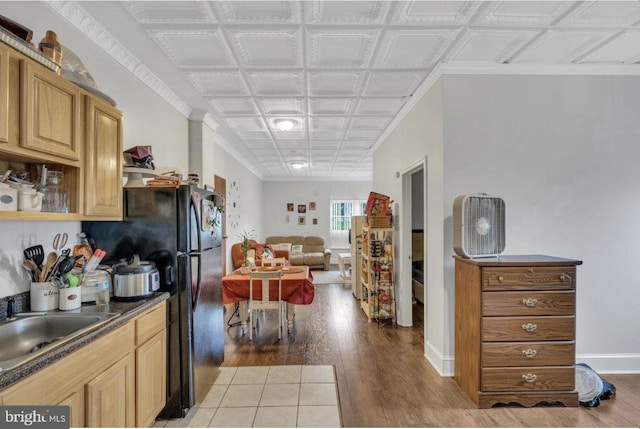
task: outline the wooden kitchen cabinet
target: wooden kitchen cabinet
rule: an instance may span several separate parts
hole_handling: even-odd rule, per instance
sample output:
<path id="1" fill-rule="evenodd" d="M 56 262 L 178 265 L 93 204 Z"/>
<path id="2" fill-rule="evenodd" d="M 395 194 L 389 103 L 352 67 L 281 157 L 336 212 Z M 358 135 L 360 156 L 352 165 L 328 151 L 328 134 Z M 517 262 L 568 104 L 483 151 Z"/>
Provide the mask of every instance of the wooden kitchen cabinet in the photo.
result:
<path id="1" fill-rule="evenodd" d="M 0 403 L 4 405 L 70 405 L 71 427 L 141 427 L 150 426 L 164 406 L 166 399 L 166 301 L 163 301 L 115 330 L 98 338 L 68 355 L 44 367 L 0 392 Z"/>
<path id="2" fill-rule="evenodd" d="M 4 169 L 25 170 L 30 172 L 32 181 L 37 178 L 36 166 L 44 164 L 51 170 L 58 170 L 64 173 L 63 186 L 69 190 L 69 213 L 28 212 L 0 212 L 0 220 L 122 220 L 122 148 L 123 144 L 122 113 L 114 107 L 5 44 L 0 43 L 0 132 L 0 164 Z"/>
<path id="3" fill-rule="evenodd" d="M 9 143 L 9 95 L 8 91 L 9 83 L 9 57 L 8 50 L 1 45 L 0 46 L 0 145 Z"/>
<path id="4" fill-rule="evenodd" d="M 91 381 L 86 384 L 86 427 L 132 427 L 135 423 L 135 365 L 133 356 L 128 354 Z"/>
<path id="5" fill-rule="evenodd" d="M 123 193 L 122 168 L 122 115 L 120 111 L 90 96 L 85 96 L 86 128 L 86 156 L 84 164 L 84 216 L 94 217 L 122 219 L 122 197 Z"/>
<path id="6" fill-rule="evenodd" d="M 542 404 L 578 406 L 578 398 L 575 389 L 575 314 L 576 268 L 582 261 L 539 255 L 523 255 L 472 259 L 455 257 L 455 348 L 454 379 L 478 407 L 483 408 L 514 403 L 525 406 Z"/>

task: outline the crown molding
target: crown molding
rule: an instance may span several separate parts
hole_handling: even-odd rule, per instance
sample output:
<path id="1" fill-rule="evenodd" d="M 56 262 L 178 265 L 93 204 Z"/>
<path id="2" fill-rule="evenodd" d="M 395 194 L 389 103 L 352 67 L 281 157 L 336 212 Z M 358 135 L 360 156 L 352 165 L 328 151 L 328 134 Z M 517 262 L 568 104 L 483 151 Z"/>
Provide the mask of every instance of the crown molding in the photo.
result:
<path id="1" fill-rule="evenodd" d="M 210 118 L 210 115 L 206 114 L 203 122 L 214 130 L 215 134 L 215 144 L 225 151 L 233 158 L 237 161 L 245 168 L 254 175 L 262 181 L 265 181 L 265 179 L 261 173 L 240 153 L 222 136 L 221 136 L 219 132 L 215 132 L 216 128 L 211 126 L 207 118 Z"/>
<path id="2" fill-rule="evenodd" d="M 129 72 L 154 91 L 181 114 L 189 118 L 192 108 L 179 97 L 161 80 L 147 68 L 128 50 L 119 42 L 102 26 L 98 23 L 75 1 L 58 1 L 46 0 L 45 4 L 64 18 L 74 27 L 85 35 Z"/>
<path id="3" fill-rule="evenodd" d="M 536 75 L 561 76 L 640 76 L 640 64 L 537 64 L 498 64 L 469 62 L 465 63 L 438 63 L 428 75 L 424 81 L 412 95 L 410 99 L 391 122 L 385 131 L 370 148 L 371 153 L 375 151 L 389 136 L 415 106 L 442 76 L 447 75 Z"/>

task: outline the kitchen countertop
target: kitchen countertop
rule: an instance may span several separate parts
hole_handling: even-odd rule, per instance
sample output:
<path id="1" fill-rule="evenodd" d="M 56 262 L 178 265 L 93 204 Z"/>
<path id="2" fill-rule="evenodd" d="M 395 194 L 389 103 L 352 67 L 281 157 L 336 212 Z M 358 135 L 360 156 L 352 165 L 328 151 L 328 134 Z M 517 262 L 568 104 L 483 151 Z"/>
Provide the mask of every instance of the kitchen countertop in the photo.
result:
<path id="1" fill-rule="evenodd" d="M 12 369 L 0 372 L 0 390 L 3 389 L 59 359 L 71 353 L 81 347 L 110 332 L 125 324 L 132 319 L 161 302 L 168 299 L 170 295 L 166 292 L 157 292 L 149 298 L 141 300 L 128 302 L 111 300 L 108 305 L 99 307 L 93 304 L 83 304 L 80 309 L 68 311 L 59 311 L 63 313 L 120 313 L 120 315 L 97 327 L 71 340 L 67 341 Z"/>

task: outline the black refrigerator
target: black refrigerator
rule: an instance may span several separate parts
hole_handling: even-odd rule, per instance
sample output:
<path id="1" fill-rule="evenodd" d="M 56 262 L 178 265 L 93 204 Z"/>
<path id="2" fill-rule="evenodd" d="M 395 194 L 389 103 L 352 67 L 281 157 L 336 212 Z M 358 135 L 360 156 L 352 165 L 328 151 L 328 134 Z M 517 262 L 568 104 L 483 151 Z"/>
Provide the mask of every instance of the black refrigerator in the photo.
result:
<path id="1" fill-rule="evenodd" d="M 82 221 L 82 230 L 94 241 L 96 246 L 106 251 L 104 263 L 110 265 L 138 254 L 140 259 L 155 262 L 160 274 L 161 290 L 170 293 L 167 308 L 167 404 L 159 417 L 182 418 L 194 404 L 202 401 L 215 380 L 224 356 L 224 340 L 222 290 L 222 229 L 221 214 L 222 200 L 221 195 L 188 185 L 182 185 L 178 188 L 156 187 L 124 188 L 123 221 Z"/>

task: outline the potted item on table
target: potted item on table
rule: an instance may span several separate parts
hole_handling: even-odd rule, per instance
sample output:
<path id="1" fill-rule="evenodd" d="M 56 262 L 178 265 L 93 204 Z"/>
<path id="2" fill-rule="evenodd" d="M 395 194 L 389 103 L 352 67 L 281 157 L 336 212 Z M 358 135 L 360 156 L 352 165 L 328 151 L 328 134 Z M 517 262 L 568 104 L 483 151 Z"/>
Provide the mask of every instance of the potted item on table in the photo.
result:
<path id="1" fill-rule="evenodd" d="M 249 240 L 253 239 L 253 230 L 248 232 L 244 230 L 240 235 L 241 240 L 242 238 L 241 246 L 243 254 L 243 264 L 240 269 L 242 274 L 247 274 L 251 271 L 251 267 L 248 258 L 248 252 L 250 249 L 250 245 Z"/>

